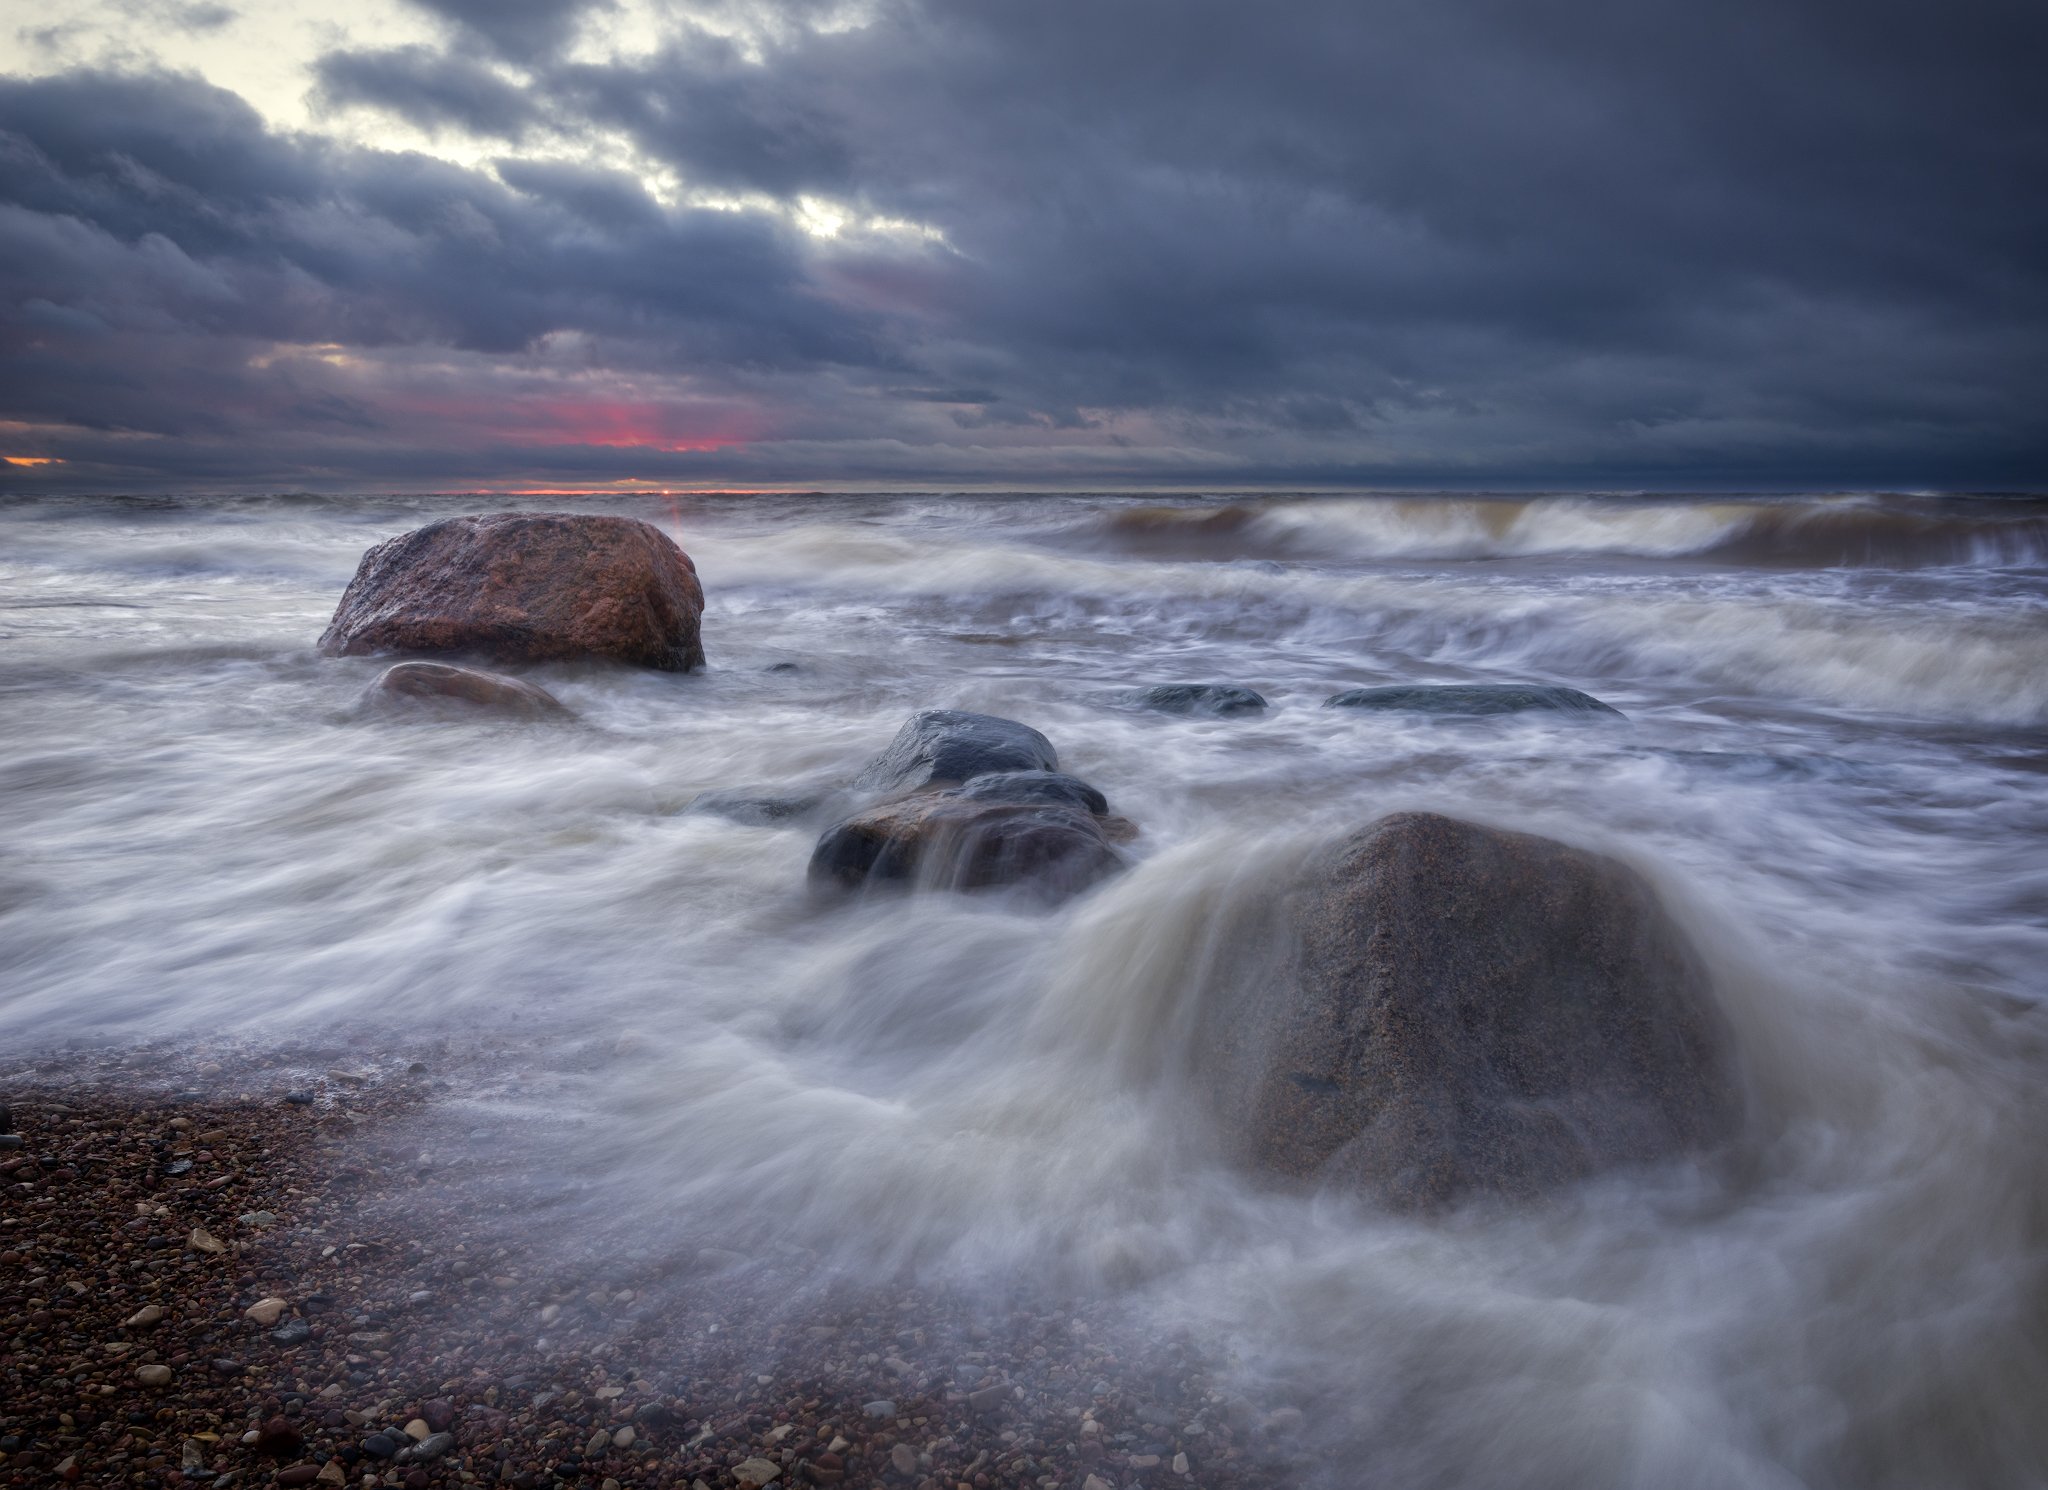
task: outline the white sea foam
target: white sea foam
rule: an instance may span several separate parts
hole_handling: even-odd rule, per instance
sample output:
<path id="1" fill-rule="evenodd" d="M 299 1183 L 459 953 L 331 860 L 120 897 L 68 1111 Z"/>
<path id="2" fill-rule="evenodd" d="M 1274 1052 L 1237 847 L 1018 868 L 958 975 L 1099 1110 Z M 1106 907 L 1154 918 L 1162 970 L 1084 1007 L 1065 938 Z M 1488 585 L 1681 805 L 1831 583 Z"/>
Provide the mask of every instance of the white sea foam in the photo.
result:
<path id="1" fill-rule="evenodd" d="M 1550 555 L 1562 553 L 1661 556 L 1691 554 L 1712 548 L 1748 528 L 1759 509 L 1738 502 L 1630 505 L 1588 500 L 1494 501 L 1383 498 L 1282 503 L 1261 509 L 1248 525 L 1252 535 L 1273 540 L 1302 556 L 1345 559 L 1416 558 L 1462 559 Z"/>
<path id="2" fill-rule="evenodd" d="M 958 600 L 938 614 L 958 630 L 974 616 L 1002 626 L 1020 620 L 1061 641 L 1126 625 L 1153 633 L 1241 631 L 1248 616 L 1274 649 L 1358 640 L 1361 654 L 1463 668 L 1531 667 L 1556 678 L 1686 679 L 1703 692 L 1737 691 L 1771 703 L 1808 704 L 2004 725 L 2048 724 L 2048 609 L 2038 597 L 1978 601 L 1971 592 L 1848 594 L 1777 572 L 1726 574 L 1677 585 L 1625 576 L 1602 582 L 1541 572 L 1520 578 L 1188 562 L 1136 564 L 1066 552 L 823 526 L 702 544 L 705 571 L 733 583 L 815 593 L 833 603 L 852 596 L 857 619 L 898 623 L 874 603 L 881 596 Z"/>

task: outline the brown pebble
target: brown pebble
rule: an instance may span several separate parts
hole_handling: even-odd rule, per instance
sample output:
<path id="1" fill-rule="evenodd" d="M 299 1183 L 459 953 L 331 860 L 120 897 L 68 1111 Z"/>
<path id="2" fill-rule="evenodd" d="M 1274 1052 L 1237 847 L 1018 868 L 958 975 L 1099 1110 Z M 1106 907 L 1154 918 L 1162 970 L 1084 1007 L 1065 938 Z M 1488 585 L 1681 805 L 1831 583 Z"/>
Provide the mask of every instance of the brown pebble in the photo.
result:
<path id="1" fill-rule="evenodd" d="M 304 1446 L 303 1434 L 289 1418 L 279 1415 L 270 1418 L 261 1427 L 256 1444 L 257 1451 L 281 1458 L 296 1454 Z"/>

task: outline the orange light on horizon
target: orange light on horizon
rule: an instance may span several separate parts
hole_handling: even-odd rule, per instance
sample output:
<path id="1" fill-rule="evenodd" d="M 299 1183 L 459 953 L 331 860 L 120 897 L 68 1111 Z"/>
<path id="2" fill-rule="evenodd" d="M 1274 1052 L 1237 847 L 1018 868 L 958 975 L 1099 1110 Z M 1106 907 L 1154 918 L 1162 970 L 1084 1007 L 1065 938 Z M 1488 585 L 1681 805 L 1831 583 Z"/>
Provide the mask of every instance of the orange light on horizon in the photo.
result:
<path id="1" fill-rule="evenodd" d="M 410 412 L 431 417 L 452 428 L 464 428 L 523 447 L 635 450 L 662 455 L 711 453 L 746 446 L 758 436 L 760 420 L 751 411 L 728 406 L 676 405 L 640 400 L 565 397 L 512 399 L 493 403 L 472 396 L 414 399 Z M 584 483 L 562 483 L 564 490 Z M 613 484 L 593 481 L 592 487 Z"/>
<path id="2" fill-rule="evenodd" d="M 768 495 L 778 495 L 815 490 L 814 486 L 800 484 L 750 487 L 718 486 L 655 486 L 643 478 L 620 478 L 613 481 L 572 485 L 486 487 L 477 489 L 475 494 L 531 497 L 572 496 L 632 495 L 663 498 Z"/>
<path id="3" fill-rule="evenodd" d="M 29 468 L 65 464 L 62 458 L 35 456 L 9 456 L 0 457 L 0 460 L 11 466 Z"/>
<path id="4" fill-rule="evenodd" d="M 636 449 L 665 454 L 713 452 L 747 444 L 756 436 L 755 421 L 745 413 L 726 408 L 679 407 L 641 401 L 561 398 L 515 400 L 494 404 L 471 398 L 418 400 L 412 408 L 454 426 L 467 426 L 522 446 Z"/>
<path id="5" fill-rule="evenodd" d="M 747 435 L 737 430 L 679 432 L 673 428 L 677 412 L 650 403 L 566 400 L 543 403 L 530 409 L 529 416 L 539 415 L 525 435 L 532 442 L 551 445 L 579 445 L 604 448 L 643 449 L 665 453 L 701 453 L 715 451 L 746 443 Z"/>

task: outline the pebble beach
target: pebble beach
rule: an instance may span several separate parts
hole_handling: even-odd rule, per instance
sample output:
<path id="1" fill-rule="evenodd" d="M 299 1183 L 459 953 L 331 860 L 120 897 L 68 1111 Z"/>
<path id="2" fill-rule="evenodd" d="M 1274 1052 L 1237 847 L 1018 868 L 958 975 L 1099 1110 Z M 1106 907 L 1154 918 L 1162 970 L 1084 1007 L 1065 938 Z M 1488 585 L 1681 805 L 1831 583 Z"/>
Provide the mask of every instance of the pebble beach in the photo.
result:
<path id="1" fill-rule="evenodd" d="M 508 1162 L 438 1161 L 431 1150 L 453 1140 L 426 1069 L 309 1074 L 263 1057 L 184 1064 L 161 1052 L 107 1062 L 47 1061 L 2 1072 L 10 1133 L 0 1156 L 0 1318 L 0 1485 L 297 1486 L 725 1487 L 793 1484 L 940 1487 L 1284 1484 L 1299 1411 L 1261 1408 L 1213 1389 L 1206 1364 L 1187 1342 L 1150 1338 L 1109 1300 L 1054 1305 L 822 1279 L 810 1258 L 751 1259 L 719 1250 L 564 1268 L 542 1218 L 521 1211 Z"/>

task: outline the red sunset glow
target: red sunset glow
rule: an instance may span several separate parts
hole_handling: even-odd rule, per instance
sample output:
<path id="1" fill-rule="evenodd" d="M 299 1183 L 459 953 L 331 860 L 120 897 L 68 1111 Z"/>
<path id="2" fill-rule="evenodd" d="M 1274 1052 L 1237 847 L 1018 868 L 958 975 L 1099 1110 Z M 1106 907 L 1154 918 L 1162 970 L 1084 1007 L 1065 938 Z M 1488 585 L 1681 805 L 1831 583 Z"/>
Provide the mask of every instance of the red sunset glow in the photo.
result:
<path id="1" fill-rule="evenodd" d="M 641 400 L 565 399 L 522 399 L 499 404 L 472 400 L 430 400 L 416 407 L 450 423 L 479 425 L 516 444 L 640 449 L 665 453 L 711 452 L 745 444 L 755 436 L 757 420 L 729 406 L 688 405 L 679 407 Z"/>
<path id="2" fill-rule="evenodd" d="M 700 426 L 683 430 L 680 425 L 696 426 L 704 411 L 678 411 L 647 403 L 562 401 L 524 407 L 529 415 L 539 417 L 530 437 L 537 443 L 654 449 L 667 452 L 712 451 L 744 443 L 748 434 L 738 430 L 703 431 Z"/>

